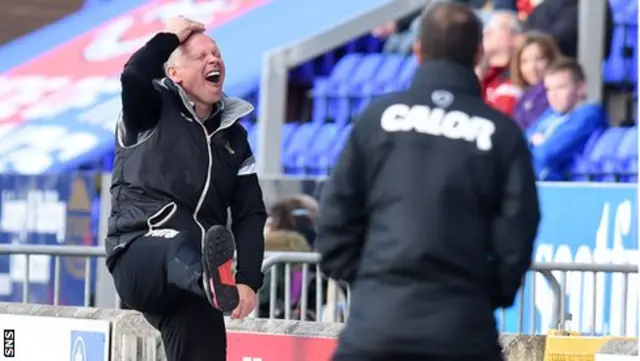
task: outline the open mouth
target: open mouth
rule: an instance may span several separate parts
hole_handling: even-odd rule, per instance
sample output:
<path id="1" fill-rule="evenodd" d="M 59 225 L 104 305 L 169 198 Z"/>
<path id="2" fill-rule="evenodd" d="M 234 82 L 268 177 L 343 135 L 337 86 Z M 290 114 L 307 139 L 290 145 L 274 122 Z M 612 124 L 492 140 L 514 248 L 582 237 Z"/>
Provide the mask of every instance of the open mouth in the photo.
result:
<path id="1" fill-rule="evenodd" d="M 220 82 L 221 78 L 221 72 L 219 71 L 211 71 L 213 72 L 209 72 L 206 76 L 206 80 L 210 82 L 216 83 L 216 84 Z"/>

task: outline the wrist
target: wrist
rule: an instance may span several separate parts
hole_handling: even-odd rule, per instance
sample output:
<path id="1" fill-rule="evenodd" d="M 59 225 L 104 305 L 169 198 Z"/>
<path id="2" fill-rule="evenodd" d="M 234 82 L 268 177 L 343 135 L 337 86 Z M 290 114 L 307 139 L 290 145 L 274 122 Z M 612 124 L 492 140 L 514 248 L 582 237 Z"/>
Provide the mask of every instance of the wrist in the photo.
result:
<path id="1" fill-rule="evenodd" d="M 248 287 L 257 293 L 262 286 L 264 280 L 264 276 L 262 272 L 258 272 L 257 274 L 249 275 L 239 272 L 236 276 L 236 283 L 239 285 L 244 285 Z"/>

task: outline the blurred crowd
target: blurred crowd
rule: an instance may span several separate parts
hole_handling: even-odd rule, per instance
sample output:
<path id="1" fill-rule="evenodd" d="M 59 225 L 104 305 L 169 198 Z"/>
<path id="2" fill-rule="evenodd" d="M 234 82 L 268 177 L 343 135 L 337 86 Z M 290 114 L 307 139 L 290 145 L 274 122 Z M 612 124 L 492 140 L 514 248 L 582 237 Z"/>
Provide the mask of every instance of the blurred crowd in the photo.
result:
<path id="1" fill-rule="evenodd" d="M 591 104 L 587 102 L 585 74 L 577 59 L 579 0 L 451 0 L 462 2 L 476 9 L 485 26 L 483 39 L 484 55 L 476 70 L 485 100 L 489 104 L 513 118 L 526 134 L 533 154 L 536 174 L 540 180 L 563 180 L 573 164 L 573 160 L 583 149 L 592 133 L 608 125 L 606 113 L 600 104 Z M 386 40 L 384 52 L 410 52 L 419 13 L 414 13 L 402 19 L 390 22 L 374 29 L 372 35 Z M 610 5 L 607 5 L 605 34 L 604 57 L 608 57 L 613 34 L 613 17 Z"/>

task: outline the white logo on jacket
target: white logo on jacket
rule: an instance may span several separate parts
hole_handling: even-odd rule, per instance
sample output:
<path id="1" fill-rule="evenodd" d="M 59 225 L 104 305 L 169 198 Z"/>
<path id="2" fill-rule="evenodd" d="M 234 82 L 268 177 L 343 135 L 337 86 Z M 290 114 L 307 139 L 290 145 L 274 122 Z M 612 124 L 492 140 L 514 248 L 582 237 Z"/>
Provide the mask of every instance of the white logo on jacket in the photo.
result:
<path id="1" fill-rule="evenodd" d="M 384 110 L 381 117 L 381 128 L 388 132 L 406 132 L 413 131 L 434 136 L 440 136 L 454 140 L 462 140 L 473 143 L 482 151 L 488 151 L 492 149 L 492 136 L 496 130 L 493 122 L 484 118 L 470 115 L 459 110 L 446 111 L 441 108 L 432 108 L 422 105 L 410 106 L 403 104 L 394 104 Z"/>

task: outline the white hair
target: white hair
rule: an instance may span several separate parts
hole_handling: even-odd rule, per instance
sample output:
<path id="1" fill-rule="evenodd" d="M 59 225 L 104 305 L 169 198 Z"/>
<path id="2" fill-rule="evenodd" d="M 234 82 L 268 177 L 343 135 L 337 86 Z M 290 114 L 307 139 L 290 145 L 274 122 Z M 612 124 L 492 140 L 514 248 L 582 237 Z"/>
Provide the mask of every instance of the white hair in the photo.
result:
<path id="1" fill-rule="evenodd" d="M 174 66 L 176 66 L 183 54 L 182 48 L 179 45 L 170 55 L 167 60 L 164 64 L 163 67 L 166 75 L 168 76 L 168 71 L 169 67 Z"/>
<path id="2" fill-rule="evenodd" d="M 507 10 L 495 10 L 491 15 L 487 23 L 489 26 L 492 21 L 498 17 L 503 16 L 509 17 L 510 21 L 510 28 L 512 32 L 518 34 L 524 32 L 524 27 L 522 23 L 518 18 L 517 14 L 513 11 Z"/>

